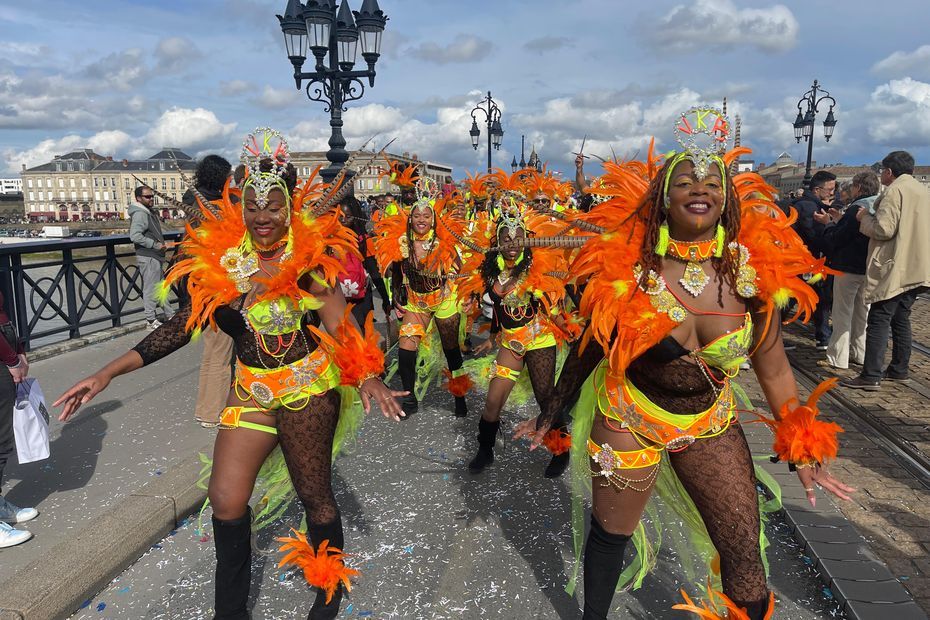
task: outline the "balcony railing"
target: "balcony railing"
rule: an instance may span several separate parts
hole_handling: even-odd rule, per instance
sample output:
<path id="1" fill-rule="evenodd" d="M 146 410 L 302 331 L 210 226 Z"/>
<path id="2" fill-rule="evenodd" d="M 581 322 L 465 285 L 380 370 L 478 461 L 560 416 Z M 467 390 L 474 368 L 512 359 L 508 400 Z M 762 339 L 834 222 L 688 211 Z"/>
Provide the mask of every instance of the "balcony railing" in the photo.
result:
<path id="1" fill-rule="evenodd" d="M 128 235 L 115 235 L 105 237 L 36 242 L 28 242 L 0 245 L 0 287 L 3 293 L 5 308 L 27 350 L 39 345 L 80 337 L 96 330 L 120 326 L 126 318 L 142 313 L 141 275 L 135 263 L 135 253 Z M 166 240 L 178 240 L 180 233 L 165 233 Z"/>

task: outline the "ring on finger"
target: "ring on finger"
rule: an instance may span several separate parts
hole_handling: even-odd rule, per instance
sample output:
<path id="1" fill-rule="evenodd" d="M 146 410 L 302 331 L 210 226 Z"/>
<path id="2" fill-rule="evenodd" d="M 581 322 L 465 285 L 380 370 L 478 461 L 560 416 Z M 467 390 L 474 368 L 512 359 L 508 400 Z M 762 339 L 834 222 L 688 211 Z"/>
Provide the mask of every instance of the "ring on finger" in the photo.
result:
<path id="1" fill-rule="evenodd" d="M 815 492 L 817 490 L 813 487 L 807 487 L 809 488 L 805 488 L 804 490 L 809 493 Z"/>

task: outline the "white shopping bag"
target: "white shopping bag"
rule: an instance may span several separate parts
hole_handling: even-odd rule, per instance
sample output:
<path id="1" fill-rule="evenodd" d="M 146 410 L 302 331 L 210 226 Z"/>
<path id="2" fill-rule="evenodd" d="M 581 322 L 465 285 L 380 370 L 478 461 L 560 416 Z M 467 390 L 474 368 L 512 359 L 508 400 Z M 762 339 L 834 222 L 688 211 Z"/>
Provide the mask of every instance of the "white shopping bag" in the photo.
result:
<path id="1" fill-rule="evenodd" d="M 49 458 L 49 414 L 46 407 L 43 393 L 37 380 L 33 378 L 27 378 L 17 385 L 16 401 L 14 406 L 13 419 L 14 435 L 19 463 L 24 464 Z"/>

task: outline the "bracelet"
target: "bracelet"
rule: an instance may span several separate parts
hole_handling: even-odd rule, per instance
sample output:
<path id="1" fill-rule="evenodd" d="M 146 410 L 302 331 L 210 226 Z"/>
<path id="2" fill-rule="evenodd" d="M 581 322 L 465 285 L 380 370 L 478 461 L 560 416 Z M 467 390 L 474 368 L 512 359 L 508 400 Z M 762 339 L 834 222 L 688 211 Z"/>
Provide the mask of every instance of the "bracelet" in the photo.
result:
<path id="1" fill-rule="evenodd" d="M 23 359 L 18 354 L 17 356 L 17 363 L 13 365 L 7 365 L 8 369 L 12 370 L 13 369 L 17 369 L 23 366 Z"/>
<path id="2" fill-rule="evenodd" d="M 370 372 L 362 377 L 359 381 L 357 385 L 357 389 L 361 390 L 363 384 L 370 379 L 378 377 L 379 375 L 378 373 Z"/>

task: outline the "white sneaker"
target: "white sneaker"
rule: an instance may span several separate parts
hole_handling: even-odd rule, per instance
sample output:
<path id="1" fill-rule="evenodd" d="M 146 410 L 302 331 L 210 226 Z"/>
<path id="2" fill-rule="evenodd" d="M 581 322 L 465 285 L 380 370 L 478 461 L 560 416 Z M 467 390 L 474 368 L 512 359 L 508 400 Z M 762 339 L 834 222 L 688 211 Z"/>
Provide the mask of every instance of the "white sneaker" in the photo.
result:
<path id="1" fill-rule="evenodd" d="M 20 508 L 14 505 L 0 495 L 0 521 L 15 524 L 26 522 L 36 518 L 39 513 L 36 509 L 31 507 L 25 508 Z"/>
<path id="2" fill-rule="evenodd" d="M 147 330 L 149 331 L 153 331 L 160 327 L 162 324 L 159 320 L 155 319 L 147 323 Z"/>
<path id="3" fill-rule="evenodd" d="M 14 546 L 25 542 L 32 538 L 32 534 L 28 531 L 15 529 L 11 526 L 4 522 L 0 522 L 0 548 L 5 548 Z"/>

